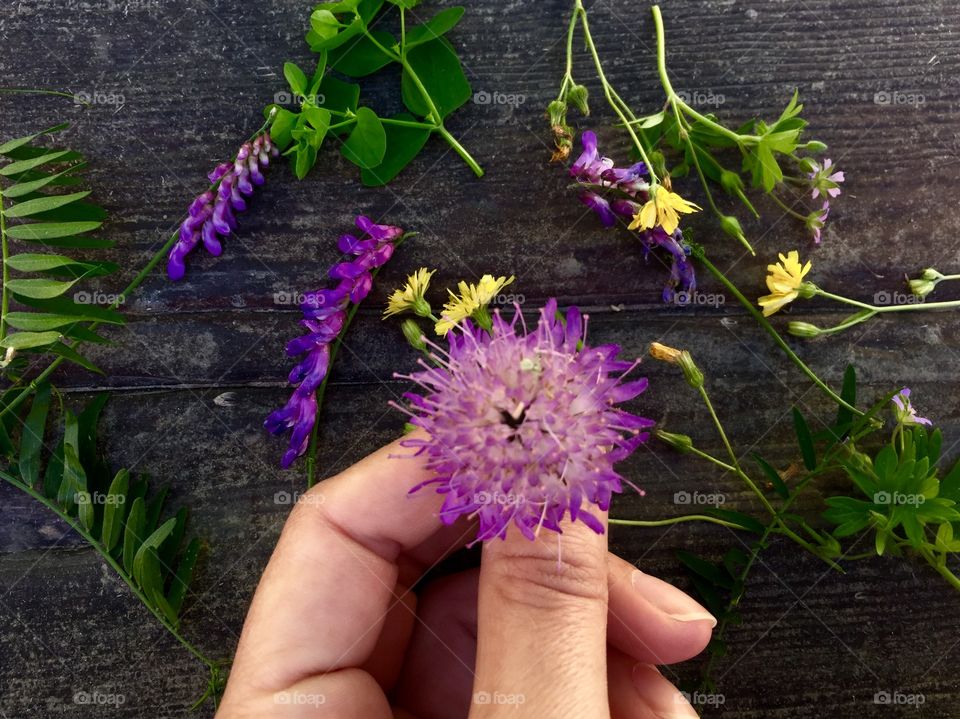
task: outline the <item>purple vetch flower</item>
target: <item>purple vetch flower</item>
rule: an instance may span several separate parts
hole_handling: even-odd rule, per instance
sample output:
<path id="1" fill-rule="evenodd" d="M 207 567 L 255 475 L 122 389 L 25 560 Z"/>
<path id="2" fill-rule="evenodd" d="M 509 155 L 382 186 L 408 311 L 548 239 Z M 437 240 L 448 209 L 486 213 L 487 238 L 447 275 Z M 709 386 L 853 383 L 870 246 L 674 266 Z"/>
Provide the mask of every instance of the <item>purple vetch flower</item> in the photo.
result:
<path id="1" fill-rule="evenodd" d="M 587 319 L 576 307 L 568 309 L 564 322 L 557 317 L 557 300 L 550 300 L 542 310 L 538 326 L 528 333 L 519 309 L 509 322 L 496 311 L 489 334 L 466 320 L 449 334 L 449 351 L 434 346 L 437 365 L 408 376 L 425 390 L 425 395 L 406 393 L 412 423 L 425 430 L 426 438 L 407 438 L 403 445 L 418 449 L 435 476 L 410 491 L 415 492 L 430 485 L 446 497 L 439 516 L 447 525 L 464 515 L 479 517 L 478 542 L 505 536 L 511 523 L 531 541 L 543 527 L 560 533 L 563 519 L 579 520 L 600 534 L 603 524 L 584 505 L 591 504 L 608 511 L 613 493 L 620 493 L 624 480 L 614 469 L 614 464 L 630 455 L 650 435 L 646 432 L 655 422 L 617 409 L 616 404 L 632 399 L 646 389 L 647 380 L 621 381 L 639 363 L 618 359 L 617 345 L 586 346 Z"/>
<path id="2" fill-rule="evenodd" d="M 262 170 L 280 153 L 272 142 L 267 132 L 242 145 L 233 163 L 224 163 L 216 167 L 207 177 L 216 188 L 203 193 L 190 205 L 187 218 L 180 227 L 179 238 L 168 256 L 168 276 L 175 281 L 185 276 L 185 259 L 201 241 L 205 249 L 213 256 L 219 256 L 222 251 L 220 238 L 228 236 L 237 226 L 235 213 L 247 210 L 247 198 L 254 194 L 255 187 L 264 184 L 265 180 Z"/>
<path id="3" fill-rule="evenodd" d="M 910 401 L 911 390 L 905 387 L 896 395 L 891 400 L 895 406 L 894 413 L 895 418 L 898 424 L 904 426 L 919 425 L 932 426 L 932 421 L 926 418 L 918 416 L 916 411 Z"/>
<path id="4" fill-rule="evenodd" d="M 822 194 L 827 198 L 835 198 L 841 194 L 841 190 L 838 184 L 845 181 L 845 176 L 843 171 L 830 172 L 833 166 L 832 160 L 827 157 L 822 166 L 815 162 L 812 162 L 812 170 L 808 176 L 811 182 L 812 194 L 812 198 L 816 199 Z"/>
<path id="5" fill-rule="evenodd" d="M 570 169 L 570 173 L 580 187 L 579 200 L 593 210 L 606 228 L 616 226 L 618 217 L 626 223 L 632 221 L 648 198 L 647 168 L 641 161 L 627 168 L 616 168 L 612 159 L 600 155 L 595 132 L 585 130 L 581 137 L 583 152 Z M 673 302 L 679 297 L 690 297 L 696 289 L 695 273 L 690 257 L 690 249 L 678 228 L 671 236 L 659 227 L 639 232 L 638 236 L 648 257 L 651 250 L 660 247 L 671 254 L 670 276 L 663 292 L 663 302 Z"/>
<path id="6" fill-rule="evenodd" d="M 297 387 L 285 406 L 269 415 L 264 422 L 265 428 L 274 435 L 281 435 L 292 429 L 289 448 L 281 460 L 281 467 L 287 468 L 306 451 L 316 418 L 317 408 L 316 392 L 327 375 L 332 357 L 332 345 L 344 329 L 350 304 L 362 303 L 372 287 L 373 271 L 385 264 L 393 254 L 395 241 L 402 236 L 404 230 L 388 225 L 380 225 L 361 215 L 355 222 L 363 234 L 360 238 L 349 234 L 341 235 L 338 244 L 340 251 L 353 258 L 336 264 L 328 271 L 329 278 L 339 281 L 334 288 L 317 290 L 306 295 L 301 305 L 304 318 L 300 323 L 308 332 L 290 341 L 286 349 L 289 356 L 303 358 L 289 373 L 288 381 Z"/>

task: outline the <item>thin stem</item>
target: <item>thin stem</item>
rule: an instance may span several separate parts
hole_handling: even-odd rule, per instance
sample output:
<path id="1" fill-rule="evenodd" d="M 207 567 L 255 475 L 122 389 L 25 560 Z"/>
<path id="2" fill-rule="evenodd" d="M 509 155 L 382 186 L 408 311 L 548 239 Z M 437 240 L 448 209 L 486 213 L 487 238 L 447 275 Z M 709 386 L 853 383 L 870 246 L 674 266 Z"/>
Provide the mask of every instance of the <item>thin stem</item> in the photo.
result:
<path id="1" fill-rule="evenodd" d="M 743 526 L 707 515 L 684 515 L 682 516 L 658 520 L 639 520 L 609 519 L 609 524 L 613 525 L 643 527 L 657 527 L 668 526 L 685 522 L 696 521 L 701 521 L 715 524 L 733 529 L 742 530 Z"/>
<path id="2" fill-rule="evenodd" d="M 790 207 L 785 203 L 775 194 L 771 192 L 769 195 L 774 201 L 777 204 L 789 215 L 804 222 L 807 222 L 807 216 L 797 212 Z"/>
<path id="3" fill-rule="evenodd" d="M 691 446 L 687 451 L 706 460 L 727 471 L 736 474 L 736 469 L 733 465 L 728 464 L 708 453 L 693 446 Z"/>
<path id="4" fill-rule="evenodd" d="M 941 562 L 937 560 L 932 551 L 928 549 L 924 549 L 920 551 L 930 565 L 935 568 L 938 573 L 956 590 L 960 590 L 960 579 L 946 566 L 945 562 Z"/>
<path id="5" fill-rule="evenodd" d="M 9 251 L 6 229 L 6 209 L 4 205 L 4 196 L 0 187 L 0 246 L 2 246 L 2 288 L 0 288 L 2 295 L 0 299 L 0 341 L 6 338 L 6 320 L 9 309 L 9 297 L 8 293 L 9 271 L 7 263 Z"/>
<path id="6" fill-rule="evenodd" d="M 568 88 L 574 82 L 572 74 L 573 66 L 573 42 L 578 14 L 576 7 L 572 13 L 568 27 L 566 41 L 566 65 L 565 72 L 557 98 L 558 101 L 564 101 Z"/>
<path id="7" fill-rule="evenodd" d="M 796 354 L 777 331 L 762 314 L 740 291 L 706 256 L 702 247 L 695 247 L 694 254 L 706 268 L 745 308 L 771 337 L 793 363 L 829 397 L 839 405 L 859 415 L 864 413 L 850 404 L 835 392 L 809 367 Z"/>
<path id="8" fill-rule="evenodd" d="M 451 147 L 464 161 L 471 169 L 477 177 L 483 177 L 484 171 L 482 168 L 470 154 L 442 124 L 435 129 L 448 143 Z"/>
<path id="9" fill-rule="evenodd" d="M 817 287 L 815 293 L 820 296 L 876 313 L 884 313 L 952 308 L 960 306 L 960 300 L 933 302 L 929 303 L 919 302 L 912 304 L 879 306 L 862 302 L 825 291 Z"/>
<path id="10" fill-rule="evenodd" d="M 657 184 L 659 180 L 651 163 L 644 147 L 631 124 L 630 120 L 619 105 L 616 99 L 619 99 L 605 75 L 600 57 L 589 28 L 587 13 L 582 4 L 582 0 L 576 0 L 574 13 L 580 16 L 586 44 L 593 58 L 598 77 L 603 87 L 605 95 L 611 107 L 624 124 L 637 150 L 645 164 L 652 184 Z"/>

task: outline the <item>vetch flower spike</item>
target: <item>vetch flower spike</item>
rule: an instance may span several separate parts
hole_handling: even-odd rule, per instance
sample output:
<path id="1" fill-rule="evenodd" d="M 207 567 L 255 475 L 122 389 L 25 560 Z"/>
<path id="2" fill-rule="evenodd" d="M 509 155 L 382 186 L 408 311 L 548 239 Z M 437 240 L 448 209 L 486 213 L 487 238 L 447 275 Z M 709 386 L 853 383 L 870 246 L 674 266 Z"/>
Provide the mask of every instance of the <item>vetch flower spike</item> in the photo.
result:
<path id="1" fill-rule="evenodd" d="M 795 250 L 791 250 L 787 255 L 779 254 L 780 263 L 768 265 L 766 283 L 771 294 L 759 298 L 758 303 L 763 309 L 763 316 L 769 316 L 775 313 L 800 296 L 807 298 L 812 296 L 816 287 L 802 280 L 810 270 L 813 265 L 809 261 L 802 267 L 799 260 L 799 253 Z"/>
<path id="2" fill-rule="evenodd" d="M 463 515 L 479 519 L 478 542 L 505 537 L 511 524 L 532 541 L 542 528 L 560 532 L 563 520 L 581 521 L 600 534 L 604 527 L 586 505 L 606 511 L 625 481 L 613 468 L 647 440 L 653 421 L 626 412 L 615 405 L 636 397 L 647 388 L 647 380 L 622 381 L 638 362 L 618 359 L 618 345 L 587 346 L 587 317 L 572 307 L 561 320 L 553 299 L 541 310 L 538 327 L 528 332 L 518 306 L 512 321 L 495 312 L 489 332 L 465 319 L 449 336 L 448 352 L 433 344 L 434 366 L 422 361 L 425 370 L 403 378 L 417 382 L 426 394 L 406 393 L 411 423 L 423 430 L 426 436 L 405 439 L 403 445 L 417 449 L 434 476 L 411 491 L 432 487 L 445 498 L 439 517 L 449 525 Z"/>
<path id="3" fill-rule="evenodd" d="M 329 278 L 339 281 L 335 288 L 319 290 L 306 295 L 301 307 L 303 314 L 302 326 L 308 330 L 307 334 L 290 341 L 287 346 L 287 355 L 304 357 L 290 372 L 288 381 L 296 387 L 287 404 L 267 417 L 263 425 L 271 434 L 278 435 L 291 431 L 289 448 L 281 460 L 281 467 L 287 468 L 306 451 L 317 416 L 317 390 L 327 377 L 332 357 L 332 346 L 346 326 L 349 306 L 361 303 L 371 290 L 374 271 L 386 263 L 393 254 L 395 243 L 404 233 L 399 227 L 376 224 L 363 215 L 355 223 L 363 232 L 361 239 L 349 234 L 341 236 L 338 245 L 340 251 L 354 259 L 337 263 L 329 271 Z"/>
<path id="4" fill-rule="evenodd" d="M 247 199 L 254 194 L 255 187 L 265 183 L 263 171 L 279 153 L 268 132 L 258 135 L 240 148 L 233 163 L 222 163 L 207 176 L 214 188 L 203 193 L 190 205 L 187 218 L 180 227 L 179 239 L 169 252 L 167 269 L 170 279 L 176 281 L 182 279 L 186 272 L 185 259 L 201 242 L 206 250 L 213 256 L 219 256 L 222 252 L 221 238 L 228 236 L 238 225 L 234 214 L 247 209 Z"/>

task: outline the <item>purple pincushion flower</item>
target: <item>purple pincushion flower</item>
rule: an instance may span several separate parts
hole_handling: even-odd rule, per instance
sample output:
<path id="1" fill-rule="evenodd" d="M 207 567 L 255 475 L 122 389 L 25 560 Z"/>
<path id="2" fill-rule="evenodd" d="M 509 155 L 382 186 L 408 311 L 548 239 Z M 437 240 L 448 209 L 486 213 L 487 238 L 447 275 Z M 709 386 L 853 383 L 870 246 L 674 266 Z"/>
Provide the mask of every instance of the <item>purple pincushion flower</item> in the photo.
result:
<path id="1" fill-rule="evenodd" d="M 332 345 L 346 326 L 349 305 L 361 303 L 372 287 L 373 272 L 388 261 L 403 230 L 397 227 L 376 224 L 363 215 L 356 219 L 357 227 L 364 233 L 361 239 L 347 233 L 339 238 L 338 246 L 341 252 L 354 258 L 339 262 L 330 269 L 328 276 L 339 283 L 332 289 L 322 289 L 307 294 L 301 305 L 304 318 L 301 322 L 307 333 L 290 341 L 286 349 L 289 356 L 303 358 L 289 373 L 288 380 L 296 388 L 285 406 L 269 415 L 264 422 L 265 429 L 277 436 L 291 430 L 290 444 L 281 461 L 281 467 L 287 468 L 306 451 L 317 416 L 316 392 L 327 376 L 333 354 Z"/>
<path id="2" fill-rule="evenodd" d="M 190 205 L 187 218 L 180 227 L 179 236 L 168 257 L 168 276 L 175 281 L 181 279 L 186 274 L 185 259 L 201 241 L 205 249 L 213 256 L 218 256 L 223 252 L 220 238 L 228 236 L 237 226 L 235 213 L 245 211 L 247 207 L 246 199 L 254 193 L 255 187 L 264 184 L 265 180 L 262 170 L 268 166 L 271 159 L 279 155 L 268 134 L 264 133 L 242 145 L 233 163 L 221 163 L 207 177 L 215 189 L 204 192 Z"/>
<path id="3" fill-rule="evenodd" d="M 539 325 L 528 333 L 519 309 L 509 322 L 496 313 L 489 333 L 466 321 L 449 334 L 449 351 L 435 358 L 437 365 L 408 377 L 426 390 L 426 395 L 406 393 L 412 423 L 425 430 L 426 438 L 407 438 L 403 444 L 417 449 L 436 476 L 411 490 L 432 486 L 446 496 L 439 516 L 448 525 L 463 515 L 479 518 L 478 542 L 505 536 L 511 523 L 528 539 L 534 539 L 541 527 L 560 532 L 565 516 L 602 534 L 604 525 L 585 505 L 591 504 L 608 511 L 613 493 L 620 493 L 624 480 L 614 469 L 614 464 L 630 455 L 645 440 L 654 421 L 630 414 L 614 405 L 638 396 L 647 386 L 646 378 L 624 383 L 621 379 L 638 364 L 618 359 L 618 345 L 586 346 L 586 318 L 575 308 L 568 309 L 564 322 L 557 317 L 557 302 L 551 299 L 541 311 Z"/>
<path id="4" fill-rule="evenodd" d="M 593 210 L 606 228 L 616 226 L 618 217 L 628 223 L 639 213 L 642 203 L 646 202 L 649 185 L 646 179 L 647 169 L 642 161 L 627 168 L 616 168 L 612 159 L 600 155 L 595 132 L 585 130 L 581 137 L 583 152 L 570 169 L 570 173 L 580 187 L 579 200 Z M 671 235 L 658 226 L 652 229 L 639 232 L 638 236 L 648 256 L 653 248 L 662 248 L 671 254 L 671 263 L 668 281 L 663 291 L 663 302 L 672 302 L 691 297 L 696 289 L 696 280 L 689 249 L 679 228 Z M 609 194 L 609 198 L 600 193 Z"/>

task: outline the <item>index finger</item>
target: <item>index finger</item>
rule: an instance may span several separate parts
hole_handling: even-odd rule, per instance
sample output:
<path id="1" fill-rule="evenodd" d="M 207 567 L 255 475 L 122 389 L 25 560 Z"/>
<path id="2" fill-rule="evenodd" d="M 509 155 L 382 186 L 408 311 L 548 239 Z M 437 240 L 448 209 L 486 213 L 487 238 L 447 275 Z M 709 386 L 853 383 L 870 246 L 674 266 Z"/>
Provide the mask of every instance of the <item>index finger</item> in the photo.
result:
<path id="1" fill-rule="evenodd" d="M 243 629 L 232 674 L 259 691 L 272 692 L 282 690 L 305 678 L 363 664 L 373 650 L 388 609 L 393 602 L 398 573 L 398 556 L 429 538 L 443 526 L 437 516 L 443 498 L 429 491 L 408 495 L 409 490 L 431 476 L 421 460 L 397 441 L 375 452 L 342 473 L 311 489 L 294 508 L 258 587 Z"/>

